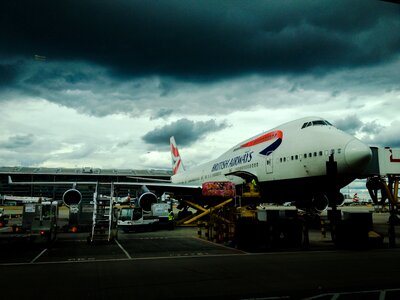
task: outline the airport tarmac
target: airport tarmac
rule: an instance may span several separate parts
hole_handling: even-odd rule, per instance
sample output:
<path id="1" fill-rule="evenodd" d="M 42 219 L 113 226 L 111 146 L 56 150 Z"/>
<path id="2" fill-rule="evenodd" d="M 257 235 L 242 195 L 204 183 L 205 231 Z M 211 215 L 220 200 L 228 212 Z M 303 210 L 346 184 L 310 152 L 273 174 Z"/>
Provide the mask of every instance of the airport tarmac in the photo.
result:
<path id="1" fill-rule="evenodd" d="M 396 226 L 397 236 L 395 248 L 389 248 L 387 235 L 383 240 L 383 244 L 377 247 L 338 249 L 333 243 L 329 233 L 324 237 L 319 229 L 310 229 L 310 244 L 308 248 L 296 247 L 265 249 L 249 252 L 211 242 L 198 237 L 197 227 L 179 227 L 174 230 L 128 233 L 119 232 L 118 240 L 108 243 L 87 244 L 86 239 L 89 233 L 59 233 L 56 241 L 49 245 L 39 241 L 29 242 L 25 239 L 4 239 L 7 234 L 3 231 L 0 240 L 0 296 L 6 298 L 29 299 L 33 298 L 50 299 L 106 299 L 113 298 L 160 299 L 400 299 L 400 282 L 398 278 L 400 246 L 400 227 Z M 374 229 L 385 234 L 388 230 L 387 222 L 389 214 L 385 213 L 373 213 Z"/>
<path id="2" fill-rule="evenodd" d="M 90 245 L 86 243 L 87 233 L 60 233 L 56 241 L 50 245 L 37 242 L 29 243 L 21 240 L 0 244 L 1 297 L 6 298 L 28 299 L 32 298 L 51 299 L 107 299 L 111 298 L 160 299 L 304 299 L 320 295 L 317 299 L 400 299 L 400 282 L 398 278 L 400 248 L 389 248 L 385 246 L 375 249 L 350 250 L 336 249 L 328 241 L 318 240 L 323 247 L 310 247 L 309 250 L 293 249 L 278 252 L 250 253 L 210 242 L 197 237 L 197 228 L 187 227 L 170 231 L 166 230 L 135 233 L 120 233 L 117 241 Z M 313 232 L 313 238 L 318 236 Z M 342 293 L 339 298 L 337 293 Z"/>

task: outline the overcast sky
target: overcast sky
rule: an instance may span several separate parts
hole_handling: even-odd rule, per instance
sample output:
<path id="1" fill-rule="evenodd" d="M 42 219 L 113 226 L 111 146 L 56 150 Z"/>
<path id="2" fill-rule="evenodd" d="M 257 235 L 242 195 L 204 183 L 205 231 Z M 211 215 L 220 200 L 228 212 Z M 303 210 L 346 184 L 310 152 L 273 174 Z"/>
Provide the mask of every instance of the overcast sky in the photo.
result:
<path id="1" fill-rule="evenodd" d="M 304 0 L 260 1 L 193 1 L 73 0 L 63 1 L 1 0 L 0 8 L 0 166 L 13 166 L 132 168 L 170 168 L 169 136 L 174 134 L 185 164 L 189 167 L 217 157 L 227 149 L 244 139 L 292 119 L 313 115 L 320 116 L 371 145 L 400 147 L 400 5 L 376 0 L 308 1 Z"/>

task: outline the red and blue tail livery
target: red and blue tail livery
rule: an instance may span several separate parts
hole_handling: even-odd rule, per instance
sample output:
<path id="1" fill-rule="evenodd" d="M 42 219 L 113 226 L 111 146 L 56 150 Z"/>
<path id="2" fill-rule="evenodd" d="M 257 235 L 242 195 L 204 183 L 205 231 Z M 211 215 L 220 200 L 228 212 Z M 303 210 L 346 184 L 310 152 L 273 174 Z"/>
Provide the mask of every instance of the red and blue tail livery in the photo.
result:
<path id="1" fill-rule="evenodd" d="M 173 170 L 172 168 L 173 175 L 185 170 L 184 169 L 179 153 L 174 137 L 172 136 L 170 139 L 171 154 L 172 162 Z"/>

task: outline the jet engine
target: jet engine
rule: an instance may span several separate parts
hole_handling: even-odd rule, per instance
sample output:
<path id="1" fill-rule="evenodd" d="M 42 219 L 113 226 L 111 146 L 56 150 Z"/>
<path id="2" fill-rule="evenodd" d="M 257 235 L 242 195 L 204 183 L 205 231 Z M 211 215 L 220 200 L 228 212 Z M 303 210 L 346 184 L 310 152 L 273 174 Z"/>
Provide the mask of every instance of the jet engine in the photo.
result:
<path id="1" fill-rule="evenodd" d="M 63 195 L 62 199 L 65 205 L 69 207 L 71 205 L 76 205 L 80 203 L 82 199 L 82 195 L 81 194 L 78 190 L 74 189 L 70 189 L 66 191 L 65 191 Z"/>
<path id="2" fill-rule="evenodd" d="M 330 206 L 336 205 L 337 206 L 341 206 L 345 203 L 344 202 L 345 199 L 343 194 L 339 192 L 331 194 L 328 195 L 329 201 Z"/>
<path id="3" fill-rule="evenodd" d="M 320 213 L 324 211 L 328 208 L 329 202 L 327 196 L 323 194 L 317 194 L 319 195 L 314 195 L 314 196 L 311 201 L 311 209 L 312 209 L 318 213 Z"/>
<path id="4" fill-rule="evenodd" d="M 316 213 L 318 214 L 324 211 L 328 208 L 329 202 L 328 198 L 325 194 L 319 193 L 318 194 L 314 194 L 312 197 L 308 196 L 309 197 L 300 198 L 300 201 L 296 202 L 296 206 L 297 208 L 314 214 Z"/>
<path id="5" fill-rule="evenodd" d="M 153 203 L 157 203 L 157 196 L 149 190 L 146 186 L 142 186 L 138 194 L 137 202 L 139 207 L 140 207 L 145 211 L 149 211 L 151 210 L 151 206 Z"/>

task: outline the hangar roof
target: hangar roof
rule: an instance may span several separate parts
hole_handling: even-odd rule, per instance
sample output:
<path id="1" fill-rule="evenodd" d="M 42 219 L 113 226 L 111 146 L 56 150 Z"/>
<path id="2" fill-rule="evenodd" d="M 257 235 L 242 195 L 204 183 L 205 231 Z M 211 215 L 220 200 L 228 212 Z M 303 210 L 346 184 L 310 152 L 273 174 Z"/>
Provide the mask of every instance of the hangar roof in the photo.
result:
<path id="1" fill-rule="evenodd" d="M 29 167 L 0 167 L 0 174 L 32 174 L 55 175 L 95 175 L 118 176 L 156 176 L 160 177 L 161 176 L 169 177 L 173 174 L 171 170 L 155 169 L 145 169 L 141 170 L 129 169 L 104 169 L 87 167 L 81 168 L 47 168 L 39 167 L 35 168 Z"/>

